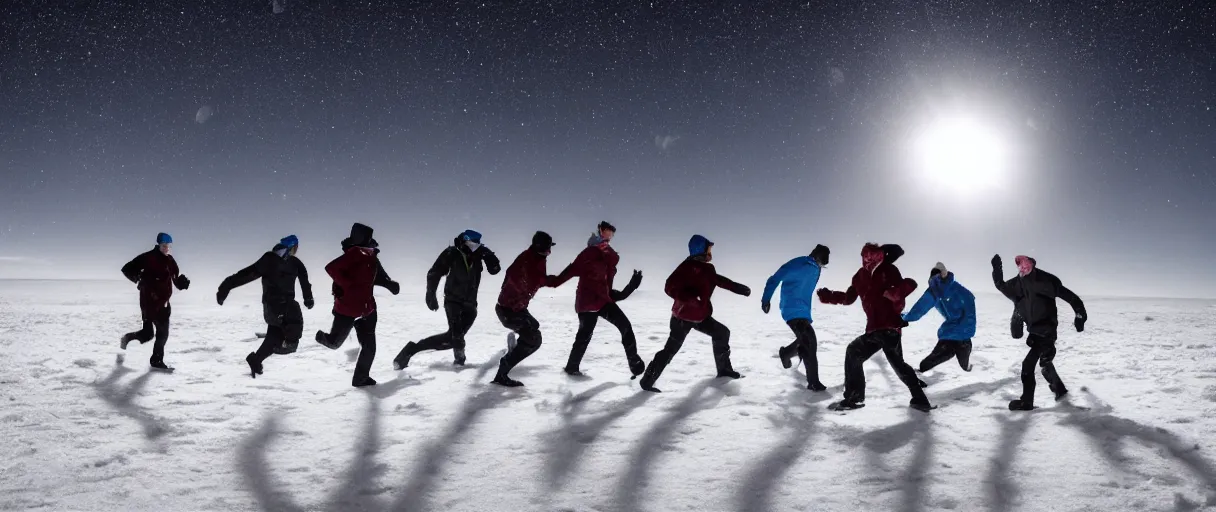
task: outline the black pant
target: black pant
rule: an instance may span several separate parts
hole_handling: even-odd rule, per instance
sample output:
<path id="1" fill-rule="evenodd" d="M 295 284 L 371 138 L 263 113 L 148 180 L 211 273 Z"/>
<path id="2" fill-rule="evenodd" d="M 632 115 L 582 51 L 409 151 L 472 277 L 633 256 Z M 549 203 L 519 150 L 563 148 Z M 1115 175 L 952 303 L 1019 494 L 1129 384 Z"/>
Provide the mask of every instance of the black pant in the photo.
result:
<path id="1" fill-rule="evenodd" d="M 358 385 L 370 377 L 370 370 L 376 354 L 376 344 L 375 331 L 377 320 L 377 312 L 373 312 L 366 317 L 356 318 L 334 313 L 333 324 L 327 338 L 330 343 L 335 346 L 340 346 L 349 335 L 352 328 L 355 330 L 358 342 L 361 346 L 361 350 L 357 360 L 351 384 Z"/>
<path id="2" fill-rule="evenodd" d="M 152 315 L 143 314 L 143 325 L 141 330 L 129 333 L 124 337 L 137 340 L 142 344 L 155 339 L 152 355 L 149 360 L 151 364 L 163 363 L 165 345 L 168 340 L 171 308 L 168 304 Z"/>
<path id="3" fill-rule="evenodd" d="M 597 312 L 586 312 L 578 313 L 579 326 L 566 367 L 566 372 L 577 372 L 589 344 L 596 325 L 599 318 L 603 318 L 613 325 L 620 331 L 626 355 L 629 361 L 640 361 L 637 351 L 636 339 L 630 321 L 616 303 L 610 303 Z"/>
<path id="4" fill-rule="evenodd" d="M 538 321 L 533 317 L 527 309 L 520 311 L 514 311 L 502 306 L 496 306 L 495 311 L 503 326 L 518 334 L 517 345 L 501 358 L 498 375 L 505 376 L 518 364 L 540 348 L 542 339 Z"/>
<path id="5" fill-rule="evenodd" d="M 299 304 L 295 301 L 276 303 L 263 303 L 264 320 L 267 324 L 266 335 L 261 345 L 254 354 L 254 362 L 260 364 L 284 344 L 291 347 L 297 346 L 302 336 L 303 325 L 302 312 Z"/>
<path id="6" fill-rule="evenodd" d="M 672 317 L 670 323 L 670 335 L 663 349 L 658 352 L 646 370 L 643 380 L 646 385 L 653 385 L 681 347 L 690 331 L 695 330 L 711 337 L 712 348 L 718 374 L 722 375 L 734 371 L 730 359 L 730 330 L 711 316 L 700 322 L 692 322 Z"/>
<path id="7" fill-rule="evenodd" d="M 859 402 L 864 401 L 866 384 L 862 364 L 881 350 L 900 379 L 908 388 L 914 401 L 928 402 L 912 367 L 905 362 L 902 351 L 901 334 L 894 330 L 881 330 L 861 335 L 847 346 L 845 358 L 845 385 L 844 400 Z"/>
<path id="8" fill-rule="evenodd" d="M 787 323 L 797 337 L 792 344 L 786 347 L 786 350 L 796 350 L 804 363 L 808 384 L 819 384 L 817 357 L 817 335 L 809 319 L 799 318 L 791 320 Z"/>
<path id="9" fill-rule="evenodd" d="M 972 344 L 971 340 L 940 340 L 931 352 L 925 359 L 920 362 L 919 367 L 919 372 L 926 372 L 952 358 L 957 358 L 959 364 L 962 369 L 967 370 L 969 366 L 969 357 L 972 350 Z"/>
<path id="10" fill-rule="evenodd" d="M 1031 347 L 1023 361 L 1020 377 L 1023 385 L 1023 393 L 1021 399 L 1024 403 L 1033 404 L 1036 385 L 1034 368 L 1036 363 L 1041 367 L 1041 371 L 1051 390 L 1057 394 L 1066 391 L 1064 384 L 1056 371 L 1053 361 L 1056 354 L 1055 337 L 1047 337 L 1031 333 L 1028 337 L 1027 345 Z"/>
<path id="11" fill-rule="evenodd" d="M 444 309 L 447 318 L 448 328 L 446 332 L 426 338 L 416 343 L 415 352 L 426 350 L 446 350 L 451 349 L 463 351 L 465 347 L 465 336 L 475 322 L 477 315 L 476 305 L 445 301 Z"/>

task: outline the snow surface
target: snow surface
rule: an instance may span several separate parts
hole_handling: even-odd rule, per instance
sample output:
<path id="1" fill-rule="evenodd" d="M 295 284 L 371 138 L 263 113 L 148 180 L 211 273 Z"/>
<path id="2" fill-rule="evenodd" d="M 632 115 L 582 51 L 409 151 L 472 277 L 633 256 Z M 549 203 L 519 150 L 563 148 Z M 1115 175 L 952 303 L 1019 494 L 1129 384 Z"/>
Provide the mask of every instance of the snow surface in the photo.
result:
<path id="1" fill-rule="evenodd" d="M 175 374 L 148 373 L 149 344 L 119 351 L 118 336 L 139 326 L 135 288 L 124 282 L 0 282 L 0 386 L 1 508 L 20 510 L 273 510 L 666 511 L 1189 510 L 1216 507 L 1216 454 L 1208 453 L 1216 425 L 1215 302 L 1207 301 L 1092 299 L 1087 333 L 1063 332 L 1057 366 L 1074 395 L 1068 403 L 1054 404 L 1040 379 L 1037 412 L 1012 414 L 1005 405 L 1020 392 L 1016 373 L 1026 346 L 1008 335 L 1009 302 L 982 295 L 972 374 L 949 362 L 926 375 L 929 398 L 943 407 L 927 415 L 907 409 L 908 395 L 880 356 L 868 363 L 868 406 L 845 415 L 825 410 L 828 402 L 841 396 L 843 348 L 864 326 L 860 307 L 816 307 L 821 375 L 829 394 L 808 392 L 801 371 L 782 370 L 774 352 L 792 337 L 777 313 L 761 315 L 756 297 L 717 296 L 717 317 L 733 330 L 734 366 L 748 377 L 731 383 L 715 379 L 708 339 L 694 332 L 658 383 L 664 394 L 644 394 L 630 378 L 615 329 L 602 322 L 582 367 L 589 377 L 574 380 L 561 372 L 576 326 L 570 298 L 561 291 L 543 293 L 532 306 L 545 331 L 543 348 L 512 373 L 528 386 L 513 391 L 488 384 L 507 337 L 491 311 L 493 293 L 483 289 L 483 313 L 469 336 L 469 367 L 454 368 L 449 353 L 421 354 L 404 373 L 391 371 L 391 358 L 404 343 L 443 330 L 443 315 L 426 311 L 417 290 L 382 298 L 374 390 L 349 387 L 357 342 L 332 352 L 309 340 L 316 328 L 329 328 L 328 297 L 306 315 L 306 338 L 297 354 L 269 358 L 263 377 L 249 379 L 243 357 L 255 348 L 253 332 L 264 330 L 255 284 L 234 292 L 223 308 L 214 305 L 214 289 L 201 283 L 176 297 L 167 361 L 178 368 Z M 632 319 L 647 362 L 665 341 L 670 302 L 645 287 L 622 306 Z M 905 353 L 914 365 L 931 350 L 936 320 L 932 314 L 905 332 Z"/>

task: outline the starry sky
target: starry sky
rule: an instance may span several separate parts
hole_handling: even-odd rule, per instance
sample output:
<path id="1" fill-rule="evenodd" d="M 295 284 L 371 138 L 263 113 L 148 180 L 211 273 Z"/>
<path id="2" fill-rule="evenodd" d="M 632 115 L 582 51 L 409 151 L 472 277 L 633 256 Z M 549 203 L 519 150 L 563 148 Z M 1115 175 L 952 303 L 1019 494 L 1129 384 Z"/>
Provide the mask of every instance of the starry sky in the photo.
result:
<path id="1" fill-rule="evenodd" d="M 219 278 L 251 262 L 283 235 L 299 234 L 302 259 L 319 275 L 355 220 L 375 226 L 387 268 L 403 282 L 421 280 L 430 261 L 461 229 L 474 228 L 507 260 L 540 228 L 556 237 L 555 268 L 572 259 L 600 219 L 615 223 L 622 270 L 643 268 L 656 286 L 684 256 L 692 232 L 714 239 L 718 270 L 757 287 L 781 263 L 823 242 L 834 250 L 824 284 L 844 286 L 858 265 L 863 242 L 901 243 L 908 253 L 900 262 L 905 274 L 920 279 L 940 260 L 976 291 L 988 291 L 990 255 L 1030 254 L 1082 295 L 1216 297 L 1216 237 L 1216 3 L 1201 1 L 791 1 L 413 2 L 316 0 L 157 2 L 115 0 L 3 2 L 0 15 L 0 278 L 121 278 L 117 269 L 134 254 L 151 248 L 157 231 L 173 233 L 178 263 L 194 278 Z M 962 111 L 978 116 L 1004 133 L 1013 149 L 1008 180 L 998 187 L 967 192 L 929 184 L 909 163 L 908 141 L 937 113 Z"/>

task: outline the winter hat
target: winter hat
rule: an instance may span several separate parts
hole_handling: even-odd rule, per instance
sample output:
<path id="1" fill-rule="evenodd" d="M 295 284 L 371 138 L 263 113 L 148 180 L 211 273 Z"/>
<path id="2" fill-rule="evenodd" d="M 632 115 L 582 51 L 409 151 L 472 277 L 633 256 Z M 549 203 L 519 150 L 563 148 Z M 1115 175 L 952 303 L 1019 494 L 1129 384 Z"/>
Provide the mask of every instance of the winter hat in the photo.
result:
<path id="1" fill-rule="evenodd" d="M 470 229 L 465 231 L 460 235 L 460 239 L 466 242 L 480 243 L 482 236 L 479 232 Z"/>
<path id="2" fill-rule="evenodd" d="M 285 237 L 280 240 L 279 244 L 287 248 L 290 248 L 298 246 L 299 242 L 296 235 L 290 235 Z"/>
<path id="3" fill-rule="evenodd" d="M 532 246 L 539 248 L 548 248 L 556 245 L 550 235 L 542 231 L 537 231 L 532 238 Z"/>
<path id="4" fill-rule="evenodd" d="M 937 262 L 931 271 L 930 278 L 940 275 L 943 279 L 949 274 L 945 266 L 942 262 Z"/>
<path id="5" fill-rule="evenodd" d="M 347 240 L 351 245 L 364 246 L 371 243 L 374 230 L 369 226 L 359 223 L 354 223 L 351 228 L 350 235 Z"/>
<path id="6" fill-rule="evenodd" d="M 171 235 L 162 232 L 157 235 L 156 240 L 156 244 L 169 244 L 173 243 L 173 239 L 172 239 Z"/>
<path id="7" fill-rule="evenodd" d="M 711 246 L 715 245 L 702 235 L 696 234 L 691 237 L 688 243 L 688 248 L 690 256 L 697 256 L 706 254 Z"/>
<path id="8" fill-rule="evenodd" d="M 597 226 L 597 230 L 607 230 L 615 233 L 618 230 L 613 225 L 606 221 L 601 221 Z"/>
<path id="9" fill-rule="evenodd" d="M 830 249 L 823 245 L 817 244 L 810 254 L 811 258 L 824 265 L 828 265 L 830 254 Z"/>

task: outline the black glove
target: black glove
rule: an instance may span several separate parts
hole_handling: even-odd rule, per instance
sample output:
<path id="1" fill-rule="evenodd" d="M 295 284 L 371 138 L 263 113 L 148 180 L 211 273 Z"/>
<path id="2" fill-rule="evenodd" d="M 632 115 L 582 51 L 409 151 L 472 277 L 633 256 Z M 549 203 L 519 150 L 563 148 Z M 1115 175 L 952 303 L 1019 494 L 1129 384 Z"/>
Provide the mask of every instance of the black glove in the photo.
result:
<path id="1" fill-rule="evenodd" d="M 315 303 L 313 299 L 312 298 L 308 298 L 303 301 L 303 305 L 304 305 L 306 309 L 311 309 L 314 307 Z"/>
<path id="2" fill-rule="evenodd" d="M 994 269 L 998 269 L 1002 268 L 1002 260 L 999 254 L 994 255 L 991 261 L 991 264 Z"/>
<path id="3" fill-rule="evenodd" d="M 1074 321 L 1074 325 L 1078 333 L 1084 331 L 1084 325 L 1087 320 L 1086 316 L 1081 315 L 1077 315 Z"/>
<path id="4" fill-rule="evenodd" d="M 1011 324 L 1011 334 L 1014 339 L 1021 339 L 1024 334 L 1024 325 L 1020 322 Z"/>
<path id="5" fill-rule="evenodd" d="M 737 290 L 737 293 L 745 297 L 750 296 L 751 292 L 750 288 L 748 286 L 740 284 Z"/>
<path id="6" fill-rule="evenodd" d="M 223 305 L 228 295 L 228 290 L 221 289 L 217 291 L 216 297 L 218 305 Z"/>
<path id="7" fill-rule="evenodd" d="M 761 306 L 762 311 L 766 314 L 770 313 L 771 306 L 770 302 L 766 301 L 762 301 Z"/>
<path id="8" fill-rule="evenodd" d="M 433 293 L 428 293 L 425 299 L 427 307 L 432 311 L 438 311 L 439 307 L 436 295 Z"/>
<path id="9" fill-rule="evenodd" d="M 341 298 L 344 294 L 344 290 L 339 286 L 335 282 L 331 288 L 331 293 L 335 299 Z"/>
<path id="10" fill-rule="evenodd" d="M 385 287 L 393 295 L 398 295 L 400 291 L 400 286 L 398 282 L 394 281 L 390 281 Z"/>
<path id="11" fill-rule="evenodd" d="M 178 275 L 174 282 L 178 289 L 183 290 L 187 290 L 190 284 L 190 280 L 184 275 Z"/>

